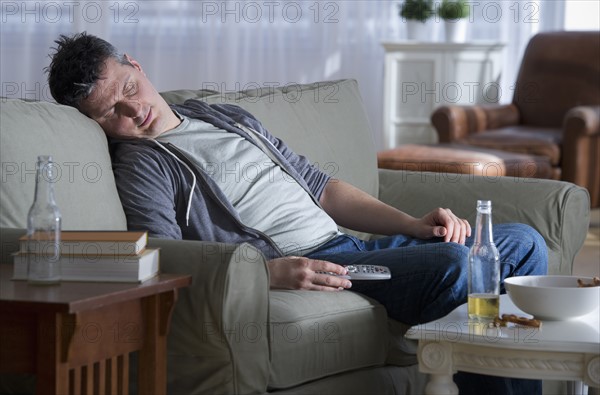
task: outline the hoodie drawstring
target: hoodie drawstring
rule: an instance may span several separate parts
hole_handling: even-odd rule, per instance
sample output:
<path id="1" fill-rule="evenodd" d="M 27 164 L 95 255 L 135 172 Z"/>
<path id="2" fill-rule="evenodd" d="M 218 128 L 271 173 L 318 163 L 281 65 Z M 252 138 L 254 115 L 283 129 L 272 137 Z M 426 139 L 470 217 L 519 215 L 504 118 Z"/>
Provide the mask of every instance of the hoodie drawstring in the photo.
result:
<path id="1" fill-rule="evenodd" d="M 196 183 L 196 177 L 194 173 L 187 164 L 170 151 L 169 149 L 165 147 L 159 142 L 153 139 L 151 140 L 156 143 L 160 148 L 166 152 L 187 169 L 191 173 L 193 180 L 187 204 L 186 215 L 186 226 L 189 226 L 189 216 L 191 209 L 193 194 L 195 189 Z"/>

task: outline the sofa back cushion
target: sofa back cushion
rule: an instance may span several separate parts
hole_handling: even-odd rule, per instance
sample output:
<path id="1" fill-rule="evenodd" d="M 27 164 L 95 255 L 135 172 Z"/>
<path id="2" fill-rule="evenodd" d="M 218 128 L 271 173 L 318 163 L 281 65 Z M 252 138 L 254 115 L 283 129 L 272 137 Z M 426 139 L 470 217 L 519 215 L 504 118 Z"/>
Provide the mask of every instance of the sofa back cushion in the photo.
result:
<path id="1" fill-rule="evenodd" d="M 287 86 L 278 88 L 268 87 L 244 91 L 220 93 L 206 90 L 180 90 L 161 93 L 169 103 L 181 103 L 190 98 L 200 99 L 210 104 L 219 103 L 226 103 L 238 105 L 253 114 L 273 134 L 288 144 L 294 151 L 307 157 L 319 168 L 330 175 L 348 182 L 374 196 L 378 196 L 378 176 L 375 150 L 370 127 L 356 80 L 340 80 Z"/>
<path id="2" fill-rule="evenodd" d="M 46 102 L 31 102 L 13 99 L 0 99 L 0 152 L 1 156 L 0 211 L 0 227 L 15 228 L 25 228 L 27 215 L 34 198 L 36 161 L 38 155 L 51 155 L 56 163 L 59 170 L 55 190 L 56 201 L 62 215 L 62 229 L 91 229 L 122 230 L 126 229 L 126 219 L 117 192 L 112 170 L 106 137 L 99 126 L 73 108 Z"/>

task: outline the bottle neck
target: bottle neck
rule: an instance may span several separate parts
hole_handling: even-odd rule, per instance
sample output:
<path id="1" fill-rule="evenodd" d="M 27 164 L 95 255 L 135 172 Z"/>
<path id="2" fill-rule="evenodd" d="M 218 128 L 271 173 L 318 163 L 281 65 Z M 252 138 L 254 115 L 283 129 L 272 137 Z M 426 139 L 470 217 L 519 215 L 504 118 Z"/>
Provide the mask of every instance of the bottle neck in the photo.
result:
<path id="1" fill-rule="evenodd" d="M 56 178 L 56 169 L 54 163 L 50 161 L 38 161 L 36 167 L 36 178 L 35 191 L 34 204 L 48 204 L 55 205 L 54 190 L 54 182 Z"/>
<path id="2" fill-rule="evenodd" d="M 477 214 L 475 231 L 475 235 L 474 244 L 493 244 L 492 222 L 492 218 L 491 209 L 484 211 L 478 210 Z"/>

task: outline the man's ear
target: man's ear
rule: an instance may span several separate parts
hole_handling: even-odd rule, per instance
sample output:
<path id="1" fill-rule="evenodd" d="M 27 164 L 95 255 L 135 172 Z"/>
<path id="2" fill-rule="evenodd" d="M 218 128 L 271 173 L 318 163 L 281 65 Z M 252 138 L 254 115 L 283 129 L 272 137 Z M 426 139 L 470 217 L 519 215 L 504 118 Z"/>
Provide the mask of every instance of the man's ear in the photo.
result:
<path id="1" fill-rule="evenodd" d="M 135 68 L 141 72 L 145 75 L 145 74 L 141 66 L 137 61 L 127 54 L 124 54 L 124 56 L 129 63 Z"/>

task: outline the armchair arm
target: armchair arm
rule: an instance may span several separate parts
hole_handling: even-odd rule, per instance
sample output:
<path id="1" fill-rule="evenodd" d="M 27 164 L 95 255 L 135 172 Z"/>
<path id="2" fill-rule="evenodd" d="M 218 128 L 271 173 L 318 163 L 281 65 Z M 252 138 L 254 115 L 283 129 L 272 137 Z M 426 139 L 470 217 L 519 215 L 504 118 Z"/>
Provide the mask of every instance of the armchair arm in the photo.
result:
<path id="1" fill-rule="evenodd" d="M 565 116 L 564 126 L 565 138 L 568 138 L 573 135 L 588 135 L 588 136 L 600 134 L 600 106 L 579 106 L 570 110 Z"/>
<path id="2" fill-rule="evenodd" d="M 460 140 L 471 134 L 491 129 L 519 124 L 520 116 L 518 108 L 514 105 L 509 105 L 475 106 L 442 106 L 436 109 L 431 116 L 431 121 L 438 133 L 439 141 L 445 143 Z"/>
<path id="3" fill-rule="evenodd" d="M 570 183 L 550 180 L 506 177 L 490 177 L 459 174 L 379 170 L 380 199 L 414 216 L 420 217 L 436 207 L 448 207 L 459 216 L 468 219 L 474 225 L 477 199 L 493 199 L 494 223 L 518 222 L 528 224 L 537 230 L 546 240 L 549 256 L 548 268 L 550 274 L 568 274 L 572 272 L 573 259 L 583 244 L 588 230 L 590 215 L 589 197 L 586 190 Z"/>
<path id="4" fill-rule="evenodd" d="M 590 194 L 592 207 L 600 207 L 600 156 L 597 152 L 600 152 L 600 106 L 579 106 L 570 110 L 565 116 L 563 130 L 562 175 L 562 179 L 587 188 Z"/>
<path id="5" fill-rule="evenodd" d="M 269 305 L 269 282 L 267 266 L 261 253 L 249 244 L 231 245 L 209 242 L 170 240 L 149 238 L 149 246 L 160 248 L 160 264 L 162 272 L 192 275 L 192 286 L 180 291 L 178 301 L 174 310 L 168 340 L 168 379 L 169 393 L 262 393 L 266 391 L 270 370 L 268 313 Z"/>

